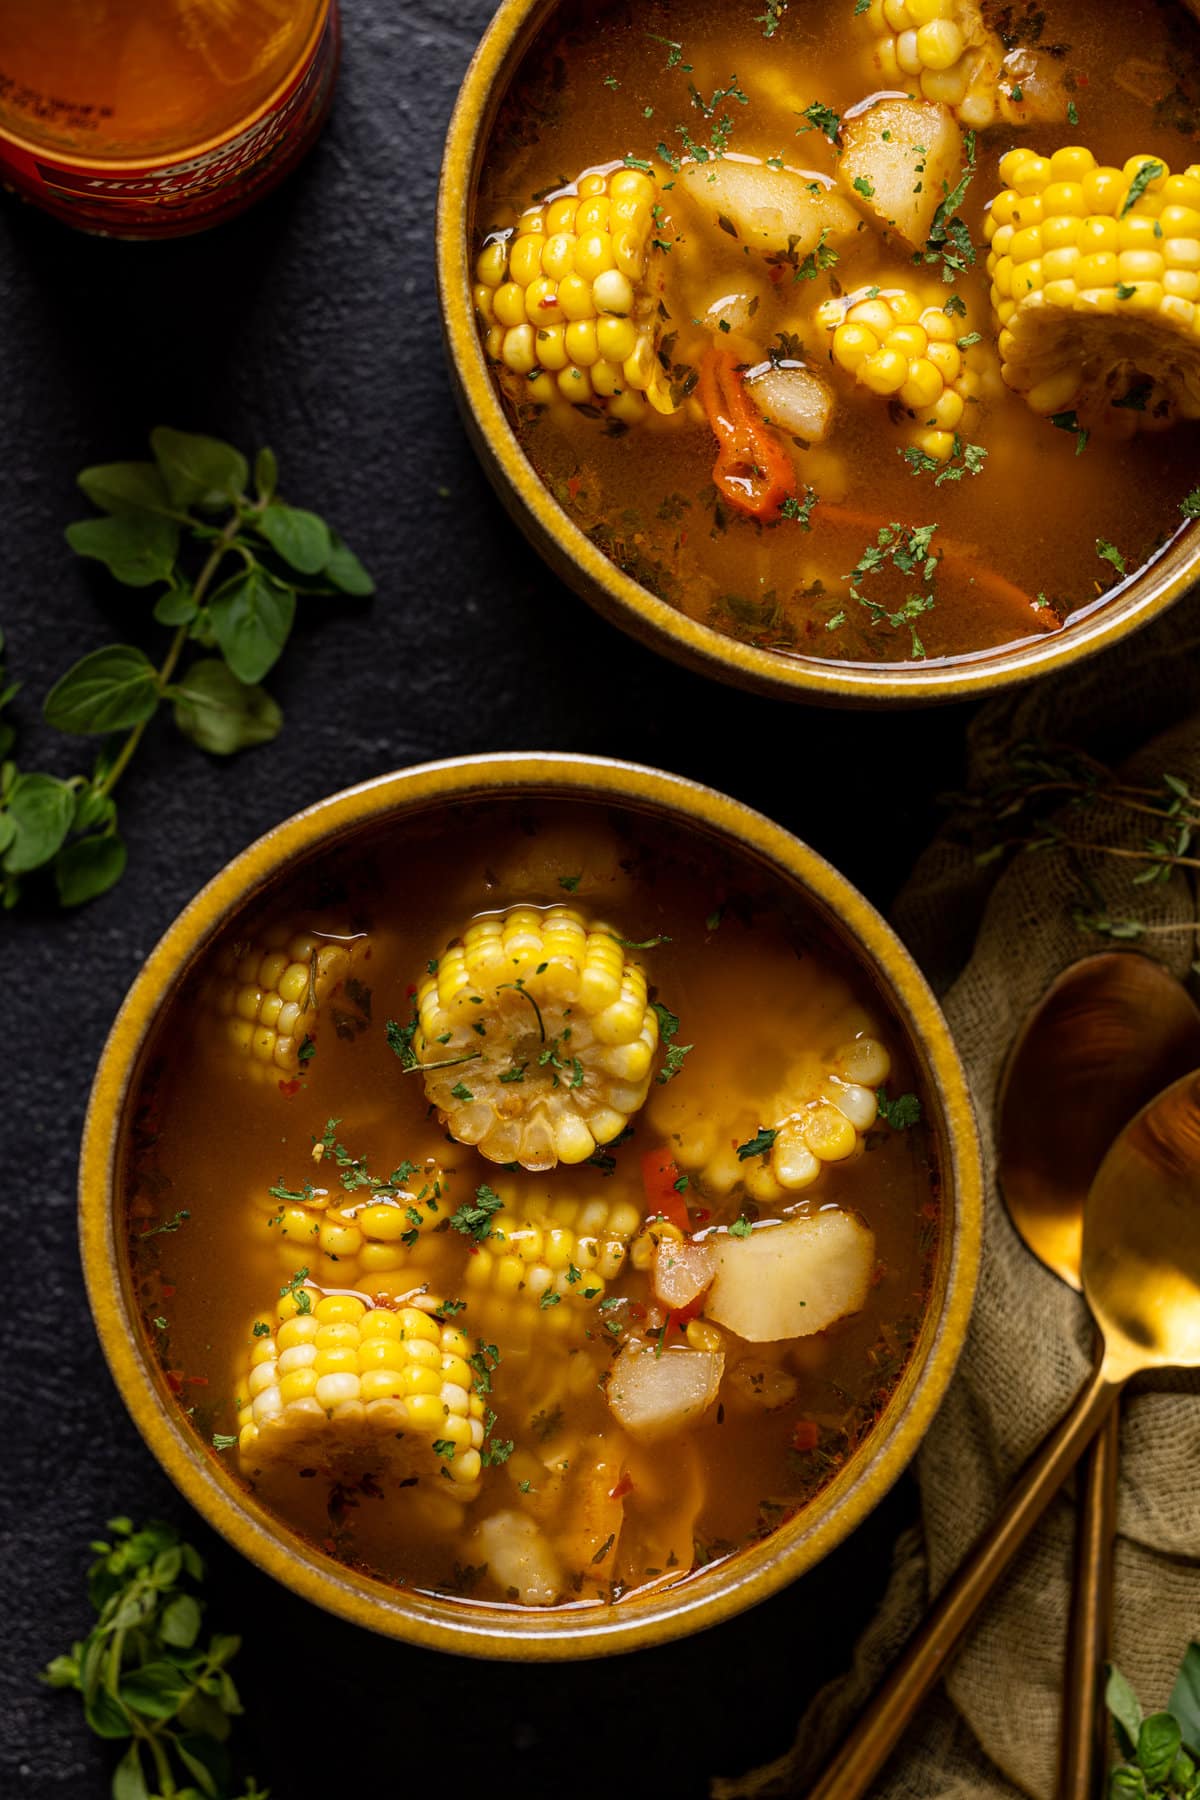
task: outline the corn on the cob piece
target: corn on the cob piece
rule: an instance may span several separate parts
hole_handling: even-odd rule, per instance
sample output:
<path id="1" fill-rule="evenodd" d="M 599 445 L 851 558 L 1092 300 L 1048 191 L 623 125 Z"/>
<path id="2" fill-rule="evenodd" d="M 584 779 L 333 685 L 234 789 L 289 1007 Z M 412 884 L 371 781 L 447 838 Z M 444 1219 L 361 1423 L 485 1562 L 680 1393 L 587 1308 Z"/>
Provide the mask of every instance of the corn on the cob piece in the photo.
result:
<path id="1" fill-rule="evenodd" d="M 1161 160 L 1139 153 L 1119 168 L 1100 166 L 1087 148 L 1069 145 L 1044 158 L 1028 149 L 1011 150 L 999 163 L 1005 190 L 991 203 L 985 225 L 1003 378 L 1040 415 L 1074 412 L 1080 426 L 1129 434 L 1200 416 L 1200 163 L 1174 175 Z"/>
<path id="2" fill-rule="evenodd" d="M 1013 125 L 1062 119 L 1065 111 L 1065 96 L 1058 70 L 1050 58 L 1023 47 L 1006 52 L 997 33 L 989 29 L 975 0 L 873 0 L 861 18 L 872 41 L 871 63 L 887 87 L 914 90 L 922 98 L 947 105 L 967 128 L 984 129 L 1002 120 Z"/>
<path id="3" fill-rule="evenodd" d="M 517 1162 L 534 1171 L 582 1161 L 618 1134 L 647 1098 L 659 1028 L 642 968 L 626 959 L 616 933 L 570 908 L 517 906 L 502 914 L 476 919 L 448 949 L 417 989 L 418 1023 L 412 1047 L 425 1072 L 425 1092 L 454 1137 L 496 1162 Z"/>
<path id="4" fill-rule="evenodd" d="M 278 921 L 253 938 L 234 939 L 217 953 L 214 972 L 201 989 L 201 1008 L 213 1042 L 239 1067 L 257 1077 L 270 1080 L 294 1076 L 301 1067 L 300 1051 L 306 1039 L 314 1044 L 321 1012 L 369 954 L 369 939 L 340 924 L 304 926 Z M 348 1005 L 346 1016 L 352 1031 L 366 1024 L 360 1008 Z"/>
<path id="5" fill-rule="evenodd" d="M 565 1335 L 582 1332 L 625 1262 L 628 1247 L 642 1220 L 638 1209 L 631 1201 L 595 1199 L 581 1201 L 532 1202 L 519 1212 L 499 1211 L 488 1238 L 468 1260 L 463 1279 L 472 1327 L 518 1344 L 543 1331 Z"/>
<path id="6" fill-rule="evenodd" d="M 615 164 L 585 172 L 568 188 L 522 214 L 514 230 L 491 235 L 477 258 L 474 298 L 490 357 L 521 380 L 523 396 L 546 406 L 558 399 L 599 405 L 627 424 L 640 421 L 649 408 L 662 415 L 678 410 L 658 358 L 661 253 L 654 247 L 654 208 L 661 202 L 657 184 L 650 174 Z"/>
<path id="7" fill-rule="evenodd" d="M 906 407 L 915 417 L 911 441 L 927 455 L 944 462 L 950 458 L 967 406 L 978 401 L 981 389 L 980 358 L 974 346 L 960 350 L 958 337 L 970 334 L 963 316 L 950 317 L 941 305 L 926 304 L 908 287 L 862 289 L 823 303 L 817 316 L 831 336 L 830 353 L 835 364 L 873 393 Z"/>
<path id="8" fill-rule="evenodd" d="M 435 1160 L 429 1159 L 420 1171 L 414 1170 L 410 1186 L 352 1194 L 311 1184 L 294 1191 L 279 1185 L 274 1192 L 256 1193 L 248 1210 L 252 1238 L 276 1244 L 279 1265 L 285 1274 L 304 1263 L 313 1282 L 322 1287 L 348 1287 L 376 1298 L 409 1290 L 437 1253 L 432 1229 L 449 1217 L 454 1202 L 448 1201 L 446 1178 Z"/>
<path id="9" fill-rule="evenodd" d="M 479 1477 L 485 1432 L 483 1401 L 473 1390 L 469 1340 L 464 1332 L 431 1316 L 437 1302 L 423 1297 L 422 1307 L 372 1308 L 363 1297 L 344 1292 L 329 1293 L 299 1280 L 284 1290 L 271 1331 L 253 1337 L 248 1364 L 236 1377 L 249 1397 L 238 1414 L 240 1457 L 247 1473 L 280 1465 L 352 1465 L 398 1477 L 445 1474 L 458 1488 L 472 1485 Z"/>
<path id="10" fill-rule="evenodd" d="M 666 1134 L 675 1161 L 703 1194 L 723 1198 L 740 1183 L 756 1201 L 777 1205 L 816 1182 L 824 1166 L 856 1155 L 877 1114 L 876 1089 L 886 1081 L 892 1064 L 884 1044 L 868 1029 L 844 1040 L 829 1052 L 805 1052 L 795 1058 L 777 1092 L 760 1108 L 743 1107 L 719 1120 L 704 1116 L 697 1102 L 680 1093 L 656 1096 L 652 1122 Z M 738 1150 L 756 1142 L 765 1127 L 767 1137 L 762 1149 L 739 1157 Z M 638 1239 L 632 1253 L 635 1266 L 649 1259 Z M 664 1227 L 656 1223 L 654 1231 L 661 1236 Z"/>

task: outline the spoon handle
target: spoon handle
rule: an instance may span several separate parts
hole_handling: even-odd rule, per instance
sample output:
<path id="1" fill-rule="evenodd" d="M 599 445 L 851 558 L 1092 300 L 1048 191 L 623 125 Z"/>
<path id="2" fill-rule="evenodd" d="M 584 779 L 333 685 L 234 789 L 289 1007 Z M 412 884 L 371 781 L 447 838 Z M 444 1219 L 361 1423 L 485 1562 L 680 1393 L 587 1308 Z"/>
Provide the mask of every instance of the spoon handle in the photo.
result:
<path id="1" fill-rule="evenodd" d="M 1102 1697 L 1102 1671 L 1109 1654 L 1112 1606 L 1113 1552 L 1119 1449 L 1119 1405 L 1115 1403 L 1081 1464 L 1078 1481 L 1078 1504 L 1072 1608 L 1069 1622 L 1065 1668 L 1058 1785 L 1055 1790 L 1060 1800 L 1097 1800 L 1106 1759 L 1107 1720 Z"/>
<path id="2" fill-rule="evenodd" d="M 958 1642 L 1104 1420 L 1121 1386 L 1098 1365 L 1067 1413 L 1024 1472 L 997 1518 L 951 1577 L 853 1731 L 809 1792 L 808 1800 L 861 1800 L 923 1700 L 938 1680 Z"/>

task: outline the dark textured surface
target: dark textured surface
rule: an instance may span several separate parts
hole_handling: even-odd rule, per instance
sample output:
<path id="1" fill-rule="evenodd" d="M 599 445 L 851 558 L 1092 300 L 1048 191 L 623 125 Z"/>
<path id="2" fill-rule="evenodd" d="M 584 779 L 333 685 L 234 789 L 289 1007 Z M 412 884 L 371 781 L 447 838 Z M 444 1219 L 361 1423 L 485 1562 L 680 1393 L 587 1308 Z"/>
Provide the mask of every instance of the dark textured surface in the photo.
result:
<path id="1" fill-rule="evenodd" d="M 163 421 L 278 450 L 287 497 L 326 510 L 376 575 L 380 592 L 371 606 L 316 607 L 271 682 L 288 716 L 279 742 L 221 766 L 157 729 L 120 792 L 131 869 L 117 891 L 71 917 L 32 906 L 1 924 L 5 1306 L 18 1314 L 4 1369 L 2 1492 L 5 1612 L 0 1792 L 88 1800 L 108 1793 L 109 1750 L 86 1736 L 71 1700 L 38 1687 L 36 1671 L 83 1626 L 86 1542 L 113 1511 L 158 1512 L 195 1530 L 213 1566 L 213 1617 L 244 1633 L 245 1760 L 278 1799 L 348 1792 L 350 1775 L 387 1795 L 442 1776 L 530 1794 L 702 1795 L 706 1777 L 778 1753 L 811 1690 L 841 1666 L 883 1580 L 891 1542 L 912 1507 L 903 1488 L 821 1569 L 760 1610 L 685 1644 L 604 1664 L 532 1670 L 459 1664 L 373 1639 L 303 1606 L 202 1531 L 136 1437 L 102 1365 L 84 1302 L 74 1237 L 76 1149 L 92 1068 L 123 992 L 156 937 L 198 886 L 264 828 L 321 794 L 390 768 L 449 753 L 517 747 L 606 752 L 648 761 L 718 785 L 772 814 L 828 855 L 885 907 L 935 818 L 934 798 L 959 770 L 964 712 L 871 717 L 793 709 L 719 689 L 666 665 L 601 623 L 544 572 L 494 502 L 454 418 L 440 350 L 432 261 L 433 206 L 441 141 L 463 69 L 491 10 L 487 0 L 348 0 L 344 71 L 332 121 L 312 159 L 284 191 L 220 234 L 167 246 L 127 247 L 81 239 L 11 201 L 0 203 L 0 407 L 6 447 L 1 612 L 12 668 L 27 684 L 18 708 L 23 762 L 71 772 L 70 747 L 38 726 L 39 699 L 69 659 L 113 636 L 154 644 L 145 606 L 71 559 L 61 529 L 81 509 L 72 476 L 85 463 L 141 454 L 148 427 Z"/>

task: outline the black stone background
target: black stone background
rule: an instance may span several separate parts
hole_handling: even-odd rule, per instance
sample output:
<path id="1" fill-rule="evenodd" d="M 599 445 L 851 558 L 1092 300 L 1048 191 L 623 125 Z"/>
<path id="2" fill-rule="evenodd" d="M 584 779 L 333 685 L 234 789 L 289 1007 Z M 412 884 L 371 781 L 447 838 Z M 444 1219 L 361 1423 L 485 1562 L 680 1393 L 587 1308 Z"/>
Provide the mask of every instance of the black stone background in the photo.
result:
<path id="1" fill-rule="evenodd" d="M 232 855 L 285 815 L 329 792 L 382 771 L 453 753 L 513 748 L 614 753 L 699 778 L 754 804 L 812 842 L 885 908 L 937 819 L 936 796 L 959 777 L 966 709 L 871 716 L 788 707 L 715 686 L 661 661 L 598 619 L 544 570 L 495 502 L 458 425 L 442 360 L 433 269 L 434 198 L 443 136 L 461 77 L 491 10 L 488 0 L 346 0 L 346 55 L 333 118 L 310 162 L 274 197 L 219 233 L 155 247 L 83 239 L 12 200 L 0 201 L 0 618 L 24 692 L 17 706 L 24 764 L 72 772 L 71 747 L 39 726 L 40 698 L 71 659 L 112 638 L 156 644 L 147 604 L 68 554 L 62 527 L 86 510 L 72 484 L 80 466 L 143 454 L 147 430 L 159 421 L 277 449 L 286 497 L 328 513 L 379 581 L 373 604 L 314 602 L 271 684 L 287 714 L 281 740 L 222 765 L 156 727 L 119 796 L 131 867 L 117 891 L 71 916 L 36 903 L 0 923 L 1 1312 L 12 1334 L 0 1368 L 0 1488 L 3 1531 L 0 1795 L 106 1797 L 111 1749 L 87 1736 L 73 1700 L 39 1687 L 37 1670 L 86 1625 L 85 1547 L 111 1513 L 162 1514 L 193 1532 L 211 1564 L 212 1622 L 242 1632 L 243 1762 L 281 1800 L 365 1790 L 381 1796 L 469 1784 L 499 1793 L 699 1797 L 709 1777 L 780 1753 L 810 1693 L 843 1666 L 885 1578 L 891 1543 L 914 1509 L 903 1484 L 849 1542 L 794 1588 L 739 1619 L 678 1645 L 603 1662 L 537 1668 L 460 1662 L 362 1634 L 278 1589 L 199 1524 L 142 1445 L 113 1389 L 86 1310 L 75 1241 L 75 1158 L 89 1084 L 108 1026 L 141 961 L 182 904 Z"/>

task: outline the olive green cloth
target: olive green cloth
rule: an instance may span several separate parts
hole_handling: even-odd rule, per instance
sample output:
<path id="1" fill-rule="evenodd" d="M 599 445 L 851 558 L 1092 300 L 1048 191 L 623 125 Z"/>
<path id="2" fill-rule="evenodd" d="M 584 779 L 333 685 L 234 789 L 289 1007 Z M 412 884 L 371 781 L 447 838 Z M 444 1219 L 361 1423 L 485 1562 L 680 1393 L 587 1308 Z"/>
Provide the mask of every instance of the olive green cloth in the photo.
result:
<path id="1" fill-rule="evenodd" d="M 968 1074 L 979 1120 L 987 1178 L 985 1242 L 978 1298 L 960 1366 L 917 1460 L 922 1523 L 897 1542 L 891 1585 L 846 1674 L 820 1692 L 801 1719 L 793 1750 L 766 1769 L 713 1783 L 714 1800 L 800 1795 L 846 1733 L 926 1606 L 988 1523 L 1019 1469 L 1063 1412 L 1090 1368 L 1090 1328 L 1081 1300 L 1033 1260 L 1010 1226 L 996 1187 L 992 1110 L 1003 1058 L 1022 1018 L 1064 966 L 1106 943 L 1081 931 L 1070 915 L 1080 893 L 1079 865 L 1058 849 L 1017 856 L 1002 868 L 980 868 L 952 825 L 922 856 L 894 911 L 894 920 L 940 996 Z M 1061 1495 L 980 1617 L 941 1690 L 925 1705 L 872 1792 L 889 1800 L 1052 1800 L 1074 1521 L 1073 1496 Z M 1165 1705 L 1180 1657 L 1200 1624 L 1200 1378 L 1182 1375 L 1137 1382 L 1123 1407 L 1115 1578 L 1115 1657 L 1148 1706 Z M 976 716 L 968 740 L 972 784 L 1000 767 L 1006 746 L 1026 738 L 1077 745 L 1153 784 L 1166 768 L 1200 788 L 1200 593 L 1166 618 L 1084 667 L 991 702 Z M 1199 951 L 1191 928 L 1197 917 L 1195 882 L 1178 870 L 1168 884 L 1132 887 L 1128 863 L 1090 857 L 1088 870 L 1112 912 L 1170 928 L 1140 942 L 1183 980 Z M 1115 814 L 1103 821 L 1106 841 L 1137 843 L 1136 823 Z"/>

